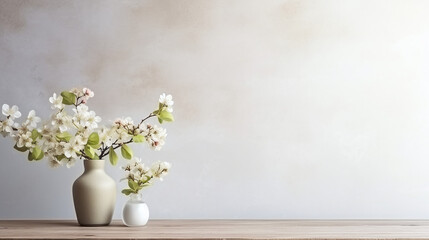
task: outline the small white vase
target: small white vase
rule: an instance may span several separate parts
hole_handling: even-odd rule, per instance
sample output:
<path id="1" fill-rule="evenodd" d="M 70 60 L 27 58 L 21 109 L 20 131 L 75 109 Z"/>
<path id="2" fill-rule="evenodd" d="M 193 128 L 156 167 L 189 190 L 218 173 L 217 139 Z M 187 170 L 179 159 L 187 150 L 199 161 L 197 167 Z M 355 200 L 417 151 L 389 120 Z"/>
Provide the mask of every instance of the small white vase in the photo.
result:
<path id="1" fill-rule="evenodd" d="M 122 216 L 122 220 L 125 225 L 130 227 L 139 226 L 144 226 L 148 222 L 149 216 L 149 210 L 146 203 L 142 200 L 142 196 L 141 193 L 137 193 L 139 194 L 131 194 L 129 199 L 125 204 L 123 208 Z"/>

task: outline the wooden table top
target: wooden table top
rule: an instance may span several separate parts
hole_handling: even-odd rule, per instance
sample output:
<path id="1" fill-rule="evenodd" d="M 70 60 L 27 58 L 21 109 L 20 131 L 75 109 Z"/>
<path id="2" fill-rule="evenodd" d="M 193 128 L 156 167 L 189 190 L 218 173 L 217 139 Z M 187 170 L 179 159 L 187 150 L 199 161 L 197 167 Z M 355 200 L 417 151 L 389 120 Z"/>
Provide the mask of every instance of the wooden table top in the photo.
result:
<path id="1" fill-rule="evenodd" d="M 76 221 L 68 220 L 0 220 L 0 239 L 429 239 L 429 220 L 151 220 L 145 227 L 125 227 L 120 220 L 113 221 L 111 225 L 102 227 L 80 227 Z"/>

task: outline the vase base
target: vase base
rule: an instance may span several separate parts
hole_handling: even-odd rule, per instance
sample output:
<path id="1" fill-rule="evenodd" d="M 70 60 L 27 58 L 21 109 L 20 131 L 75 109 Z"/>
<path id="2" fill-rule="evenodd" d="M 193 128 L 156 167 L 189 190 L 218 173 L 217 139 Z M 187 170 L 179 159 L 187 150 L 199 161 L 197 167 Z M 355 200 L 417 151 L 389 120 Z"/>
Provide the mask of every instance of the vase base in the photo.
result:
<path id="1" fill-rule="evenodd" d="M 79 223 L 80 226 L 87 227 L 95 227 L 106 226 L 110 225 L 110 221 L 109 223 L 95 224 L 87 224 Z"/>

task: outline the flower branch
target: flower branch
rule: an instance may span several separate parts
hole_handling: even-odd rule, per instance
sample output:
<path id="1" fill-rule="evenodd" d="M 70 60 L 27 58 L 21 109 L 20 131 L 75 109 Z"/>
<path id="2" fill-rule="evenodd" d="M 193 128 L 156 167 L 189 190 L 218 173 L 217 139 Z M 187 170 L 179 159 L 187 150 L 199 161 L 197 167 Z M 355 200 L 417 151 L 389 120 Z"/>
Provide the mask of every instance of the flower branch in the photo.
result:
<path id="1" fill-rule="evenodd" d="M 21 152 L 28 152 L 28 161 L 38 161 L 46 157 L 51 167 L 64 166 L 70 167 L 74 165 L 77 159 L 95 160 L 104 158 L 108 156 L 112 165 L 116 165 L 119 157 L 116 151 L 120 148 L 120 154 L 124 159 L 136 162 L 132 149 L 128 145 L 132 143 L 144 143 L 154 150 L 160 150 L 164 144 L 167 134 L 165 129 L 153 124 L 145 123 L 150 118 L 157 117 L 159 123 L 175 121 L 172 114 L 174 102 L 171 95 L 161 94 L 157 108 L 136 124 L 129 117 L 116 119 L 110 126 L 100 126 L 101 118 L 93 111 L 89 110 L 87 103 L 94 96 L 94 92 L 87 88 L 80 89 L 74 88 L 68 91 L 63 91 L 59 96 L 55 93 L 48 99 L 54 112 L 51 117 L 42 123 L 41 118 L 37 116 L 34 110 L 30 111 L 24 122 L 18 123 L 14 121 L 21 117 L 21 113 L 15 104 L 11 107 L 4 103 L 2 107 L 2 113 L 6 118 L 0 120 L 0 132 L 4 137 L 9 136 L 15 140 L 15 149 Z M 155 163 L 149 170 L 140 165 L 138 169 L 144 169 L 139 176 L 141 178 L 132 180 L 138 185 L 133 185 L 133 192 L 138 192 L 142 188 L 151 184 L 153 178 L 162 178 L 168 171 L 170 163 Z M 72 106 L 71 112 L 67 112 L 67 106 Z"/>

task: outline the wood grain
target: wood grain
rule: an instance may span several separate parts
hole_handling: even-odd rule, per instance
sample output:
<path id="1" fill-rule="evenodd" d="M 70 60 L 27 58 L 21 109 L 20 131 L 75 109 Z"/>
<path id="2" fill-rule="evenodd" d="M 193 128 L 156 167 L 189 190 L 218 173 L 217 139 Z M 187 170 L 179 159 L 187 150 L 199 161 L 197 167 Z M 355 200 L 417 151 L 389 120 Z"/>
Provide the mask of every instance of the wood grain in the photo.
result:
<path id="1" fill-rule="evenodd" d="M 417 220 L 410 220 L 406 221 L 400 220 L 150 220 L 147 226 L 131 228 L 125 226 L 119 221 L 114 221 L 110 226 L 100 227 L 80 227 L 76 221 L 64 220 L 0 220 L 0 239 L 429 239 L 429 221 Z"/>

